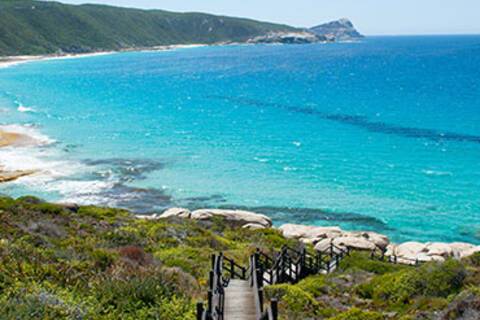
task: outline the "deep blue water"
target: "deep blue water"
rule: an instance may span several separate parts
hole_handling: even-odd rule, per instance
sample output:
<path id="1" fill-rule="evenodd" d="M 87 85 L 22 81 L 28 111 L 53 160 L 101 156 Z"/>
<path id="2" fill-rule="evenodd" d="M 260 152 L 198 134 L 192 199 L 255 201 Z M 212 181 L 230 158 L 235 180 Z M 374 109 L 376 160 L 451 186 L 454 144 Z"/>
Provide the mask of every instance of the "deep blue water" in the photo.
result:
<path id="1" fill-rule="evenodd" d="M 41 173 L 0 187 L 0 192 L 15 196 L 34 194 L 50 200 L 121 206 L 141 212 L 153 212 L 172 205 L 195 207 L 241 207 L 267 213 L 278 223 L 293 222 L 320 225 L 339 225 L 344 228 L 374 230 L 388 234 L 395 240 L 431 240 L 480 242 L 480 36 L 441 36 L 435 37 L 378 37 L 355 43 L 278 46 L 243 46 L 207 47 L 166 52 L 141 52 L 31 63 L 0 70 L 0 125 L 13 125 L 6 129 L 24 131 L 52 143 L 41 147 L 0 150 L 0 163 L 10 168 L 37 168 Z"/>

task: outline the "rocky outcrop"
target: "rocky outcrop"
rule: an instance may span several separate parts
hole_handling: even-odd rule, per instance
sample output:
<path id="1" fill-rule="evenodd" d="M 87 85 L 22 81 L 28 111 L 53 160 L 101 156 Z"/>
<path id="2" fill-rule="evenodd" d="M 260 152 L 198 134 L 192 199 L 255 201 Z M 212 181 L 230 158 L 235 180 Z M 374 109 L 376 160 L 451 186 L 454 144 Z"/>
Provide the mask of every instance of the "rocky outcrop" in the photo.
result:
<path id="1" fill-rule="evenodd" d="M 224 222 L 234 227 L 240 227 L 254 230 L 268 228 L 272 226 L 272 222 L 270 218 L 264 215 L 253 212 L 238 210 L 214 209 L 200 209 L 192 212 L 188 209 L 184 208 L 171 208 L 160 214 L 148 215 L 137 215 L 137 218 L 151 220 L 175 218 L 188 219 L 207 222 L 211 222 L 218 218 L 223 219 Z"/>
<path id="2" fill-rule="evenodd" d="M 385 248 L 389 245 L 389 240 L 386 236 L 373 232 L 349 232 L 341 230 L 339 227 L 320 227 L 291 224 L 286 224 L 279 227 L 283 234 L 287 238 L 293 238 L 305 243 L 314 244 L 316 249 L 321 251 L 328 247 L 332 243 L 336 246 L 342 248 L 347 248 L 363 250 L 372 250 L 376 248 Z"/>
<path id="3" fill-rule="evenodd" d="M 324 239 L 329 239 L 334 238 L 341 235 L 343 231 L 338 227 L 319 227 L 302 225 L 294 224 L 285 224 L 278 228 L 283 234 L 287 238 L 291 238 L 299 240 L 305 243 L 310 243 L 314 244 Z"/>
<path id="4" fill-rule="evenodd" d="M 472 255 L 477 252 L 480 252 L 480 246 L 476 246 L 472 244 L 464 243 L 451 243 L 431 242 L 427 243 L 413 242 L 408 242 L 397 245 L 392 245 L 386 255 L 396 256 L 399 263 L 412 264 L 416 262 L 443 261 L 448 258 L 453 258 L 460 259 Z"/>
<path id="5" fill-rule="evenodd" d="M 355 28 L 350 20 L 346 19 L 339 19 L 341 20 L 334 21 L 327 23 L 319 25 L 310 29 L 310 31 L 314 33 L 320 37 L 324 37 L 338 41 L 346 41 L 357 40 L 365 37 L 359 33 Z"/>
<path id="6" fill-rule="evenodd" d="M 160 216 L 160 218 L 168 218 L 172 217 L 185 218 L 190 218 L 191 216 L 191 212 L 189 209 L 181 208 L 170 208 L 162 213 Z"/>
<path id="7" fill-rule="evenodd" d="M 225 222 L 226 222 L 233 226 L 238 227 L 247 227 L 251 228 L 255 226 L 256 227 L 267 228 L 272 226 L 272 222 L 270 218 L 264 215 L 253 212 L 238 210 L 209 209 L 202 209 L 200 210 L 193 211 L 190 218 L 194 220 L 211 220 L 217 218 L 223 218 Z"/>
<path id="8" fill-rule="evenodd" d="M 328 37 L 315 34 L 315 33 L 307 31 L 301 32 L 275 32 L 266 34 L 262 36 L 258 36 L 247 41 L 248 43 L 257 44 L 306 44 L 311 43 L 326 42 L 330 41 Z"/>
<path id="9" fill-rule="evenodd" d="M 317 251 L 324 251 L 330 248 L 331 244 L 335 245 L 335 250 L 348 248 L 350 249 L 370 251 L 375 250 L 384 250 L 386 256 L 395 257 L 398 263 L 407 264 L 414 264 L 418 262 L 439 261 L 443 261 L 449 257 L 460 259 L 471 255 L 480 251 L 480 246 L 476 246 L 472 244 L 456 242 L 452 243 L 430 242 L 426 243 L 414 242 L 407 242 L 399 244 L 391 244 L 387 236 L 373 232 L 355 232 L 344 231 L 337 227 L 320 227 L 290 224 L 284 224 L 278 228 L 286 238 L 295 239 L 307 244 L 314 244 Z"/>

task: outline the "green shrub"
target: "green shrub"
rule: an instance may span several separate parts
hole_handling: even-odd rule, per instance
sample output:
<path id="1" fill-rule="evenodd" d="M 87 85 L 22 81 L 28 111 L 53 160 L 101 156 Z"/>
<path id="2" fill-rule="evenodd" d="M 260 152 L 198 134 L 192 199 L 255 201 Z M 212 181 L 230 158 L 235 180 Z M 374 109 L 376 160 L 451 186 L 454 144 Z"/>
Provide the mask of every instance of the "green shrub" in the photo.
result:
<path id="1" fill-rule="evenodd" d="M 440 297 L 446 297 L 453 293 L 457 293 L 462 287 L 467 274 L 464 266 L 458 261 L 450 259 L 442 263 L 429 263 L 422 266 L 419 271 L 423 283 L 424 289 L 423 294 L 427 296 Z"/>
<path id="2" fill-rule="evenodd" d="M 213 250 L 209 250 L 206 248 L 195 248 L 182 246 L 180 247 L 171 248 L 155 252 L 155 257 L 159 259 L 165 266 L 172 267 L 178 267 L 199 279 L 207 277 L 210 268 L 211 256 L 214 252 Z"/>
<path id="3" fill-rule="evenodd" d="M 78 211 L 78 214 L 82 216 L 86 216 L 98 218 L 112 218 L 116 217 L 127 216 L 129 215 L 127 211 L 119 209 L 107 208 L 98 207 L 92 206 L 83 206 L 85 207 L 80 207 Z"/>
<path id="4" fill-rule="evenodd" d="M 358 269 L 377 274 L 383 274 L 392 272 L 402 270 L 409 267 L 401 265 L 394 264 L 371 259 L 369 253 L 355 251 L 350 253 L 350 255 L 346 257 L 341 261 L 340 266 L 340 270 Z"/>
<path id="5" fill-rule="evenodd" d="M 318 316 L 320 315 L 325 307 L 315 300 L 311 294 L 294 285 L 284 284 L 280 284 L 266 287 L 265 292 L 267 299 L 278 299 L 281 312 L 286 319 L 297 320 Z"/>
<path id="6" fill-rule="evenodd" d="M 103 271 L 105 270 L 113 264 L 116 259 L 117 259 L 118 255 L 110 251 L 103 249 L 96 249 L 92 252 L 91 256 L 94 261 L 95 267 Z"/>
<path id="7" fill-rule="evenodd" d="M 422 292 L 422 287 L 421 289 L 422 282 L 419 273 L 414 270 L 403 270 L 376 277 L 369 283 L 361 285 L 357 288 L 357 292 L 364 298 L 372 298 L 379 302 L 391 303 L 395 304 L 400 303 L 404 304 L 409 302 L 412 298 Z"/>
<path id="8" fill-rule="evenodd" d="M 371 282 L 357 286 L 357 293 L 364 298 L 372 298 L 378 302 L 393 304 L 408 304 L 416 297 L 422 295 L 429 297 L 446 297 L 451 294 L 459 291 L 463 285 L 466 274 L 465 268 L 460 262 L 453 260 L 448 260 L 443 263 L 428 263 L 416 269 L 407 269 L 375 277 Z"/>
<path id="9" fill-rule="evenodd" d="M 122 313 L 128 314 L 133 312 L 137 309 L 147 307 L 153 307 L 165 296 L 171 296 L 171 291 L 164 282 L 162 278 L 158 276 L 151 275 L 147 277 L 139 277 L 135 276 L 127 279 L 107 279 L 96 284 L 94 291 L 96 295 L 103 312 L 112 310 L 116 310 Z"/>
<path id="10" fill-rule="evenodd" d="M 470 256 L 463 259 L 464 262 L 471 266 L 476 267 L 480 267 L 480 252 L 478 252 Z"/>
<path id="11" fill-rule="evenodd" d="M 377 312 L 365 311 L 363 311 L 357 308 L 353 308 L 349 310 L 331 318 L 328 319 L 331 320 L 381 320 L 385 319 L 383 315 Z"/>
<path id="12" fill-rule="evenodd" d="M 325 276 L 323 275 L 319 275 L 315 276 L 311 276 L 301 281 L 297 284 L 298 287 L 306 292 L 310 293 L 313 297 L 318 297 L 328 292 L 328 287 L 325 281 Z"/>

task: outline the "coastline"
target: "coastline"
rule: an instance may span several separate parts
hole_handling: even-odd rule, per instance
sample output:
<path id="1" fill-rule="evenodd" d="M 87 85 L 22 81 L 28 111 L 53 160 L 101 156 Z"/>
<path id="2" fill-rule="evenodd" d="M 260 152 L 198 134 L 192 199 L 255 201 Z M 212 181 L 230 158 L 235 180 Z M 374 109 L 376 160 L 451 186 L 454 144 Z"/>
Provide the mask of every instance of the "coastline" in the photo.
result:
<path id="1" fill-rule="evenodd" d="M 113 51 L 103 51 L 84 53 L 47 54 L 41 55 L 30 55 L 8 56 L 0 56 L 0 69 L 6 68 L 22 64 L 33 62 L 66 59 L 72 59 L 92 57 L 98 56 L 109 55 L 126 52 L 146 52 L 169 51 L 180 49 L 198 48 L 201 47 L 210 46 L 207 44 L 182 44 L 178 45 L 172 45 L 149 47 L 140 47 L 130 48 Z"/>
<path id="2" fill-rule="evenodd" d="M 126 52 L 147 52 L 164 51 L 185 48 L 192 48 L 204 46 L 205 45 L 189 45 L 167 46 L 148 48 L 140 49 L 142 48 L 134 48 L 127 50 L 105 52 L 101 52 L 81 54 L 52 55 L 36 56 L 22 56 L 10 57 L 11 61 L 6 61 L 7 66 L 12 65 L 30 62 L 54 59 L 62 59 L 79 58 L 100 55 L 105 55 Z M 3 181 L 0 177 L 0 182 L 6 182 L 14 180 L 33 173 L 26 171 L 20 172 L 11 170 L 10 172 L 7 172 L 0 167 L 0 174 L 6 177 Z M 18 135 L 9 132 L 3 135 L 10 138 L 0 139 L 5 141 L 3 143 L 5 147 L 16 147 L 21 145 L 20 140 L 24 141 L 27 137 L 23 135 L 22 139 L 18 139 Z M 8 142 L 9 139 L 13 139 L 15 142 Z M 241 44 L 244 45 L 254 45 L 252 44 Z M 223 44 L 215 44 L 219 46 Z"/>
<path id="3" fill-rule="evenodd" d="M 23 146 L 36 145 L 40 143 L 32 137 L 22 133 L 7 131 L 1 128 L 0 129 L 0 148 L 4 148 L 11 147 L 15 148 Z M 9 170 L 0 164 L 0 183 L 4 183 L 14 181 L 20 178 L 32 175 L 37 171 L 33 170 Z"/>
<path id="4" fill-rule="evenodd" d="M 170 208 L 162 213 L 149 216 L 141 215 L 136 215 L 136 219 L 150 220 L 173 219 L 186 219 L 195 221 L 212 222 L 218 219 L 223 219 L 225 223 L 231 226 L 246 229 L 255 230 L 272 228 L 278 230 L 286 239 L 293 239 L 313 247 L 320 252 L 324 252 L 332 246 L 339 250 L 352 250 L 366 251 L 386 258 L 396 263 L 408 265 L 417 265 L 421 263 L 433 261 L 443 262 L 450 258 L 459 260 L 480 252 L 480 245 L 466 242 L 428 242 L 410 241 L 399 243 L 394 243 L 386 235 L 371 231 L 354 231 L 344 230 L 337 226 L 316 226 L 288 223 L 275 228 L 271 218 L 261 213 L 241 210 L 211 209 L 199 209 L 192 211 L 187 208 Z"/>

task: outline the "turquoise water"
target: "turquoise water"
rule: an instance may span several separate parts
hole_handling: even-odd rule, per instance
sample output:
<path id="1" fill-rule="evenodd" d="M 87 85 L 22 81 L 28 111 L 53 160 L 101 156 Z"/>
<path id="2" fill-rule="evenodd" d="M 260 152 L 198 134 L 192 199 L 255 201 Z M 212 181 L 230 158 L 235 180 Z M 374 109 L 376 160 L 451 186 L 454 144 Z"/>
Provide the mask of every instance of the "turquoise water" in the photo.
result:
<path id="1" fill-rule="evenodd" d="M 320 225 L 339 225 L 347 229 L 375 230 L 390 235 L 395 241 L 414 240 L 466 241 L 480 243 L 480 36 L 439 37 L 388 37 L 370 38 L 360 43 L 277 46 L 243 46 L 207 47 L 166 52 L 140 52 L 30 63 L 0 70 L 0 123 L 10 129 L 29 133 L 44 142 L 43 146 L 0 150 L 0 164 L 10 168 L 37 168 L 40 174 L 0 186 L 0 192 L 15 196 L 34 194 L 50 200 L 120 206 L 140 212 L 154 212 L 173 205 L 194 207 L 239 207 L 263 212 L 273 217 L 276 223 L 292 222 Z"/>

